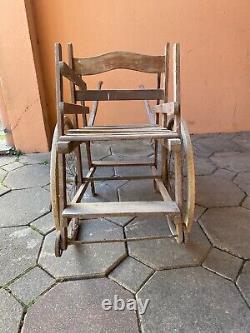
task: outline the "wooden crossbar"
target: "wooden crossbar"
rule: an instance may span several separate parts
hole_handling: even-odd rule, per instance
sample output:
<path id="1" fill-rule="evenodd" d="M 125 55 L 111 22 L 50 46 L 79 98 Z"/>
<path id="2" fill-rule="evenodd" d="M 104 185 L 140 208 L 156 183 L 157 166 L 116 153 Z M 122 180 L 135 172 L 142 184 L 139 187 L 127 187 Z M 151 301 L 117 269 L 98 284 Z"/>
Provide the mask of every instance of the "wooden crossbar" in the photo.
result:
<path id="1" fill-rule="evenodd" d="M 93 166 L 100 167 L 120 167 L 137 166 L 153 166 L 154 164 L 154 162 L 142 161 L 137 160 L 129 161 L 118 161 L 120 160 L 114 161 L 107 161 L 101 160 L 99 161 L 94 161 L 92 162 Z"/>
<path id="2" fill-rule="evenodd" d="M 88 114 L 89 112 L 89 108 L 85 106 L 75 104 L 71 103 L 60 102 L 59 105 L 59 107 L 62 113 L 65 114 Z"/>
<path id="3" fill-rule="evenodd" d="M 80 244 L 84 245 L 89 244 L 109 243 L 124 243 L 136 241 L 151 240 L 158 240 L 175 238 L 178 235 L 174 235 L 170 234 L 172 235 L 158 236 L 153 236 L 135 237 L 129 237 L 122 239 L 112 239 L 94 240 L 89 240 L 91 241 L 83 240 L 69 240 L 69 244 L 76 244 L 74 245 Z"/>
<path id="4" fill-rule="evenodd" d="M 160 89 L 138 89 L 134 90 L 92 90 L 76 91 L 76 100 L 79 101 L 104 101 L 125 100 L 146 100 L 144 99 L 151 100 L 162 100 L 164 97 L 164 90 Z"/>
<path id="5" fill-rule="evenodd" d="M 82 218 L 92 218 L 108 216 L 123 216 L 146 215 L 158 214 L 177 215 L 181 213 L 176 203 L 172 201 L 167 202 L 163 201 L 155 201 L 151 202 L 143 201 L 134 201 L 132 202 L 106 202 L 84 203 L 79 203 L 68 205 L 63 211 L 62 215 L 67 218 L 71 218 L 75 217 Z"/>

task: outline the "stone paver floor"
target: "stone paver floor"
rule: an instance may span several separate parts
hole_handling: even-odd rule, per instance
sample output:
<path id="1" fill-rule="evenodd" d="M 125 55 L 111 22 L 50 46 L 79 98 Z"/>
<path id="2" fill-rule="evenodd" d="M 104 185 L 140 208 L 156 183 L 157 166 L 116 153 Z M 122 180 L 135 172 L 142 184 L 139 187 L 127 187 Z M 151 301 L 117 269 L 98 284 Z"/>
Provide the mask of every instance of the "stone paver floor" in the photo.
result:
<path id="1" fill-rule="evenodd" d="M 55 258 L 53 251 L 55 230 L 52 221 L 49 188 L 49 154 L 34 154 L 17 156 L 0 156 L 0 333 L 55 333 L 140 332 L 145 333 L 178 332 L 232 332 L 239 333 L 250 332 L 250 133 L 234 133 L 230 134 L 197 135 L 192 136 L 196 160 L 197 190 L 196 219 L 188 245 L 178 245 L 171 239 L 130 242 L 126 247 L 123 243 L 109 244 L 95 244 L 71 247 L 59 258 Z M 86 240 L 105 239 L 152 235 L 161 235 L 169 233 L 165 218 L 161 216 L 146 218 L 126 217 L 84 220 L 78 237 Z M 111 200 L 157 200 L 159 195 L 154 193 L 151 181 L 141 182 L 101 182 L 97 187 L 98 197 L 92 198 L 89 190 L 84 198 L 88 201 Z M 94 159 L 115 160 L 152 158 L 152 147 L 146 142 L 93 144 Z M 124 170 L 120 168 L 108 168 L 104 171 L 98 171 L 99 175 L 124 175 Z M 125 301 L 128 307 L 123 311 L 115 311 L 112 306 L 117 298 L 120 308 Z M 128 170 L 128 174 L 149 172 L 146 167 L 139 170 Z M 109 311 L 103 311 L 102 302 L 108 299 Z M 146 311 L 141 306 L 148 300 Z M 87 161 L 84 153 L 83 162 Z"/>

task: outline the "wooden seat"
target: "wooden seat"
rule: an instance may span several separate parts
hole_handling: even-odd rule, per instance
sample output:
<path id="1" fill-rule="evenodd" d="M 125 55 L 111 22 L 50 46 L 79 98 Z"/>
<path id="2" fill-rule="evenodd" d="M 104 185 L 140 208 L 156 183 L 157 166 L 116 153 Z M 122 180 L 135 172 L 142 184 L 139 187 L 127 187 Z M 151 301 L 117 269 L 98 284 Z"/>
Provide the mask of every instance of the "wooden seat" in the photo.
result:
<path id="1" fill-rule="evenodd" d="M 163 138 L 168 139 L 173 138 L 177 138 L 180 136 L 174 132 L 163 127 L 157 126 L 150 126 L 148 127 L 134 127 L 112 128 L 105 128 L 85 127 L 77 129 L 72 129 L 68 130 L 64 136 L 59 136 L 59 141 L 80 141 L 82 142 L 91 141 L 130 140 L 145 139 L 159 139 Z"/>

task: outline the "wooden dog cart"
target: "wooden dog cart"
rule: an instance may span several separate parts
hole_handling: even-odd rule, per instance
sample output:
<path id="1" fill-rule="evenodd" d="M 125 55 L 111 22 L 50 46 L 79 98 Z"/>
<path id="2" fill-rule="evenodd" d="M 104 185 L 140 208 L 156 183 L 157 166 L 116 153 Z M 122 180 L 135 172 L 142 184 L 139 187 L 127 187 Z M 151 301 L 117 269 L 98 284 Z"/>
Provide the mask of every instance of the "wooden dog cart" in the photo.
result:
<path id="1" fill-rule="evenodd" d="M 116 242 L 128 242 L 152 239 L 175 238 L 178 244 L 186 241 L 191 230 L 194 216 L 195 196 L 195 177 L 192 145 L 187 127 L 181 116 L 180 89 L 180 51 L 179 44 L 167 44 L 165 48 L 165 54 L 160 56 L 151 56 L 125 52 L 113 52 L 90 58 L 74 58 L 72 44 L 68 44 L 68 64 L 62 60 L 62 49 L 60 43 L 55 43 L 57 124 L 54 131 L 51 155 L 51 171 L 50 175 L 51 185 L 52 211 L 56 229 L 55 256 L 61 256 L 63 251 L 71 244 L 82 244 Z M 82 219 L 103 217 L 151 215 L 160 214 L 165 215 L 171 232 L 168 236 L 153 236 L 106 240 L 85 241 L 77 239 L 77 232 Z M 152 179 L 155 188 L 161 195 L 162 201 L 97 202 L 84 202 L 84 194 L 89 186 L 94 197 L 95 195 L 95 181 L 137 180 Z M 149 120 L 148 124 L 111 126 L 94 126 L 99 101 L 116 101 L 119 100 L 140 100 L 144 101 Z M 137 161 L 133 159 L 129 161 L 109 161 L 93 160 L 91 154 L 91 146 L 95 141 L 142 140 L 151 140 L 154 150 L 154 159 L 150 161 Z M 102 90 L 102 82 L 97 83 L 97 90 L 89 90 L 84 80 L 85 76 L 103 73 L 116 69 L 127 69 L 156 75 L 156 89 L 147 89 L 142 86 L 134 90 Z M 152 171 L 151 175 L 99 177 L 94 175 L 97 168 L 114 167 L 128 167 L 139 168 L 143 166 L 150 166 Z M 68 79 L 70 85 L 71 99 L 69 103 L 65 101 L 63 90 L 64 78 Z M 81 148 L 86 150 L 88 165 L 88 172 L 83 176 Z M 89 101 L 93 101 L 91 110 L 84 104 Z M 170 80 L 173 98 L 169 99 L 169 90 Z M 150 105 L 149 101 L 155 101 L 154 106 Z M 84 125 L 79 126 L 80 122 Z"/>

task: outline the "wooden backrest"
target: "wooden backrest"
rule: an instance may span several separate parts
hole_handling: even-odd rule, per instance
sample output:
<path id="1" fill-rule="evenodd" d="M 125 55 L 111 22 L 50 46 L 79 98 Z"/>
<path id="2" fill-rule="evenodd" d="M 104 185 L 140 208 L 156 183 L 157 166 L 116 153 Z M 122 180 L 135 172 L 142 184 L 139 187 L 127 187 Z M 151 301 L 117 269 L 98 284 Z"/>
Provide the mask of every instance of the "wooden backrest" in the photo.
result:
<path id="1" fill-rule="evenodd" d="M 148 73 L 160 73 L 164 72 L 165 68 L 164 64 L 165 60 L 165 56 L 151 56 L 133 53 L 127 52 L 111 52 L 99 56 L 88 58 L 74 58 L 73 61 L 74 69 L 77 74 L 83 75 L 92 75 L 101 73 L 109 71 L 116 69 L 125 69 Z"/>
<path id="2" fill-rule="evenodd" d="M 113 52 L 90 58 L 77 58 L 73 56 L 73 51 L 72 44 L 68 44 L 68 65 L 62 61 L 62 49 L 60 43 L 56 43 L 55 47 L 56 63 L 57 111 L 58 109 L 58 117 L 63 121 L 61 110 L 63 99 L 63 86 L 62 77 L 69 79 L 71 88 L 71 100 L 73 104 L 80 102 L 84 106 L 85 101 L 101 101 L 124 100 L 156 100 L 157 104 L 169 102 L 168 90 L 169 82 L 169 64 L 170 52 L 172 53 L 173 63 L 172 71 L 173 77 L 172 81 L 173 87 L 173 102 L 180 106 L 180 57 L 179 44 L 173 44 L 171 48 L 169 43 L 166 44 L 164 55 L 158 56 L 150 56 L 127 52 Z M 97 74 L 113 70 L 115 69 L 125 69 L 148 73 L 156 74 L 157 78 L 157 85 L 156 89 L 112 90 L 100 90 L 100 88 L 93 90 L 88 89 L 83 79 L 83 76 Z M 179 132 L 180 128 L 180 114 L 175 115 L 175 127 Z M 83 108 L 73 108 L 73 113 L 82 112 Z M 85 108 L 84 119 L 83 123 L 86 123 L 86 113 L 87 108 Z M 159 115 L 156 113 L 156 122 L 159 123 Z M 66 106 L 69 110 L 69 105 Z"/>

